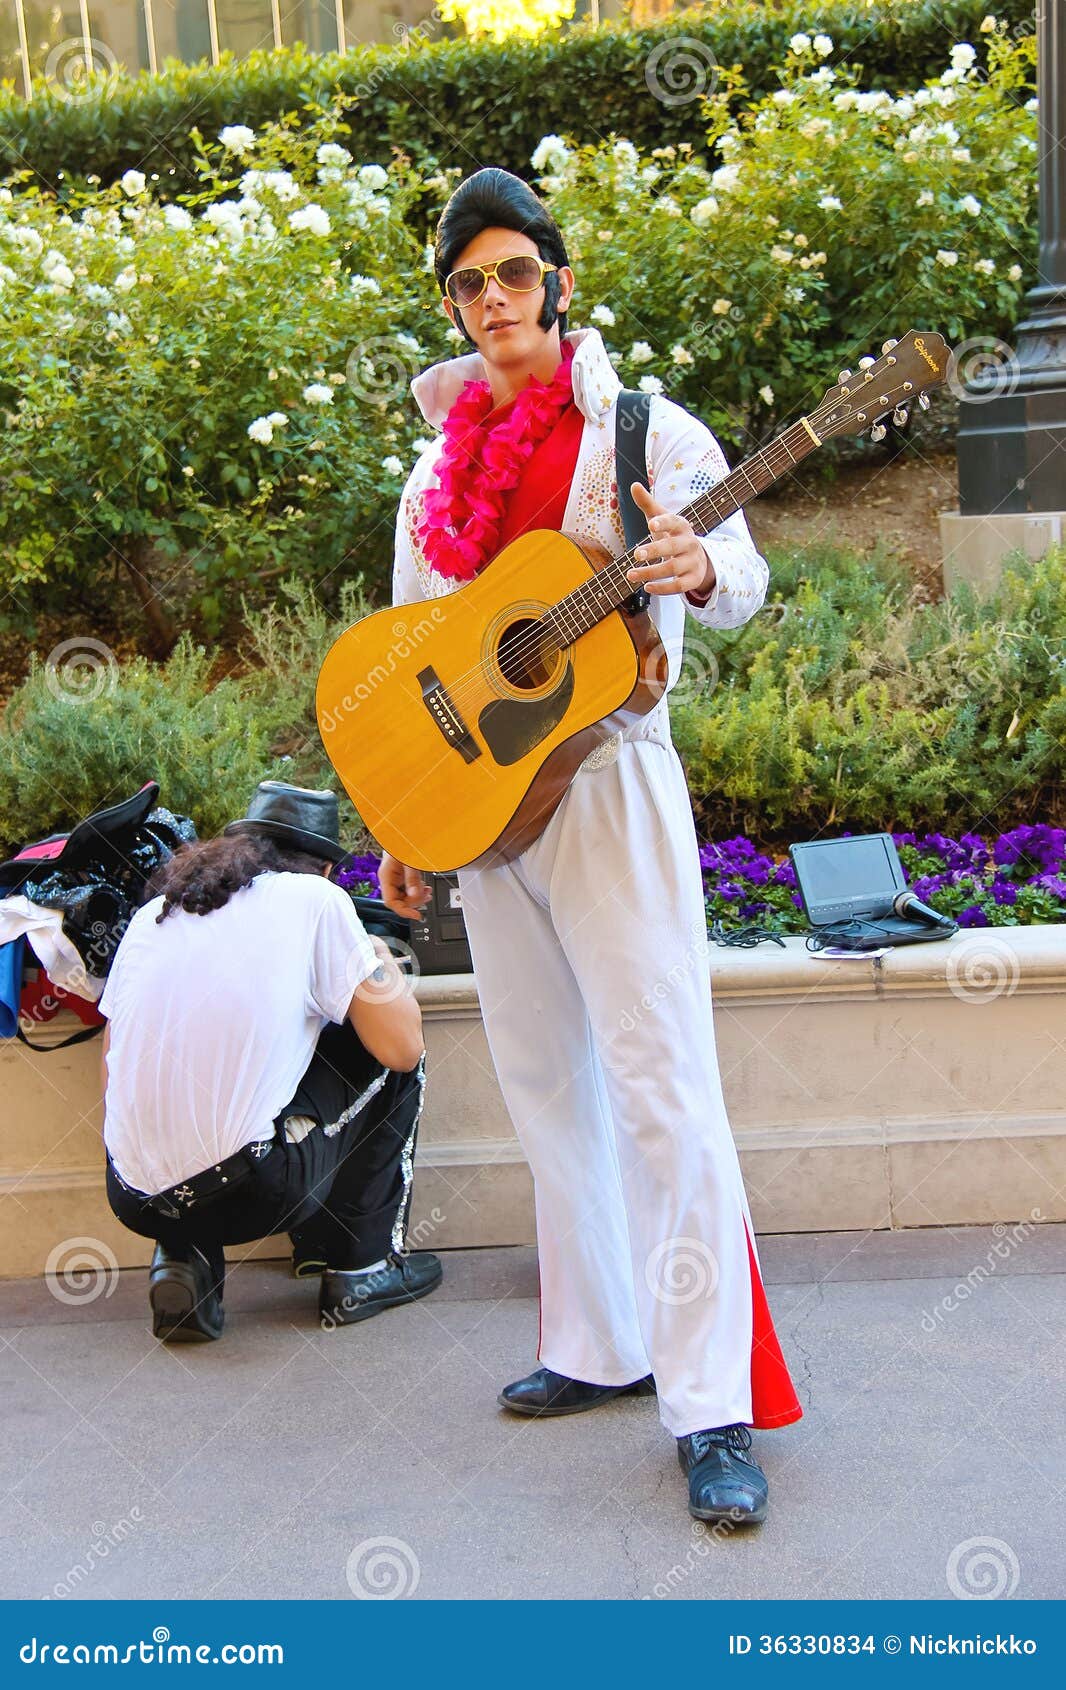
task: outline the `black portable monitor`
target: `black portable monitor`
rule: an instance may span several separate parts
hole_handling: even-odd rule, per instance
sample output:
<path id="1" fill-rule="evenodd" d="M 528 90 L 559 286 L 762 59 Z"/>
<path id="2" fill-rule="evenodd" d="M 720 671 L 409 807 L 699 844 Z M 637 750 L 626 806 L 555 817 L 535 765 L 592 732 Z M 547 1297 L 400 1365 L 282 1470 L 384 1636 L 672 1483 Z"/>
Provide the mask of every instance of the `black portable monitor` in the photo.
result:
<path id="1" fill-rule="evenodd" d="M 805 913 L 813 927 L 863 919 L 881 920 L 891 914 L 894 897 L 906 888 L 906 881 L 893 838 L 887 833 L 799 843 L 789 848 Z"/>

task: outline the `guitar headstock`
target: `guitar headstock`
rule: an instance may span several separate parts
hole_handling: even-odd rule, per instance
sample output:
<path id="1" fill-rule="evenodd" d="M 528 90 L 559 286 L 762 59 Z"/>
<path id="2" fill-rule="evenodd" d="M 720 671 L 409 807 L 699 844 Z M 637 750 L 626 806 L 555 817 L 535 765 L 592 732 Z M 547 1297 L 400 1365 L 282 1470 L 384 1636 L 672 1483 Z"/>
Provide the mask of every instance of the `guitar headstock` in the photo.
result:
<path id="1" fill-rule="evenodd" d="M 950 351 L 942 336 L 934 332 L 910 330 L 902 339 L 885 341 L 880 358 L 862 357 L 855 372 L 842 371 L 837 383 L 828 389 L 819 407 L 809 415 L 808 422 L 822 440 L 834 435 L 859 434 L 870 428 L 872 439 L 882 439 L 886 431 L 881 419 L 891 412 L 896 423 L 906 420 L 906 407 L 915 399 L 921 408 L 928 408 L 927 390 L 946 381 Z"/>

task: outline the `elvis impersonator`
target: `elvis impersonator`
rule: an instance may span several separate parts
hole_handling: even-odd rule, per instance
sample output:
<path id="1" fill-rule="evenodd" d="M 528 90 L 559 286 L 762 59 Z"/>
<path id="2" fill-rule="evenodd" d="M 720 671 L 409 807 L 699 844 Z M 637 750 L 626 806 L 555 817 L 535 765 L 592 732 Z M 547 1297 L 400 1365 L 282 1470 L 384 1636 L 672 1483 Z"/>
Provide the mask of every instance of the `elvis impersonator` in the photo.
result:
<path id="1" fill-rule="evenodd" d="M 802 1414 L 767 1305 L 746 1195 L 724 1105 L 714 1040 L 702 874 L 685 772 L 671 741 L 666 696 L 647 716 L 590 753 L 540 838 L 503 866 L 459 870 L 460 891 L 486 1032 L 503 1096 L 534 1177 L 542 1306 L 537 1370 L 503 1389 L 499 1402 L 515 1413 L 546 1416 L 586 1411 L 622 1394 L 657 1394 L 662 1422 L 676 1440 L 694 1517 L 743 1523 L 765 1518 L 768 1487 L 748 1429 L 782 1427 Z M 442 431 L 418 459 L 403 492 L 397 519 L 393 599 L 399 605 L 446 594 L 467 582 L 509 541 L 535 527 L 590 535 L 618 555 L 625 549 L 614 466 L 616 404 L 621 385 L 597 330 L 565 328 L 575 281 L 560 231 L 539 197 L 516 176 L 484 168 L 460 183 L 441 215 L 433 259 L 446 313 L 473 351 L 421 372 L 411 390 L 426 420 Z M 709 627 L 737 627 L 762 604 L 769 573 L 739 512 L 704 538 L 675 513 L 728 472 L 721 448 L 704 424 L 658 394 L 651 399 L 646 462 L 650 490 L 631 486 L 650 533 L 629 579 L 646 589 L 675 684 L 680 667 L 685 611 Z M 379 875 L 390 908 L 417 920 L 430 891 L 419 871 L 386 854 Z"/>

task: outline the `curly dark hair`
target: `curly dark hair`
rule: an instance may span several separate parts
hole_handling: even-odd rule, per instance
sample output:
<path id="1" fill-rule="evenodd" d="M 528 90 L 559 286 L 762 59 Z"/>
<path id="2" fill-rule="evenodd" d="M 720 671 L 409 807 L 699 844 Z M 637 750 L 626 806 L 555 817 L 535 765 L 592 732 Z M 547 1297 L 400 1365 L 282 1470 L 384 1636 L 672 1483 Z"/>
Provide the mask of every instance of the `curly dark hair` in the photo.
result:
<path id="1" fill-rule="evenodd" d="M 233 894 L 251 883 L 259 873 L 270 872 L 322 873 L 327 859 L 290 847 L 265 834 L 237 833 L 184 845 L 151 873 L 143 893 L 144 904 L 162 893 L 165 900 L 156 924 L 178 909 L 191 914 L 206 915 L 224 906 Z"/>
<path id="2" fill-rule="evenodd" d="M 462 250 L 485 228 L 502 227 L 526 234 L 535 242 L 541 258 L 563 268 L 569 263 L 561 231 L 544 202 L 522 179 L 496 166 L 479 170 L 459 184 L 446 204 L 439 220 L 434 249 L 434 269 L 441 291 Z M 538 322 L 547 333 L 558 320 L 560 341 L 567 331 L 567 312 L 556 312 L 561 290 L 558 273 L 547 273 L 544 279 L 545 298 Z M 474 344 L 459 312 L 458 325 L 467 341 Z"/>

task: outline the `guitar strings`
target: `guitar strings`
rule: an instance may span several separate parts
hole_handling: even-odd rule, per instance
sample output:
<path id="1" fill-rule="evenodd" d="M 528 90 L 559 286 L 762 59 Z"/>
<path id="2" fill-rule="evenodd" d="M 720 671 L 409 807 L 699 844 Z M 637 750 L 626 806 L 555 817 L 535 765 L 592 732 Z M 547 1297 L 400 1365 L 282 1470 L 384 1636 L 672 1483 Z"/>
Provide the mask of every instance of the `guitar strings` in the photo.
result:
<path id="1" fill-rule="evenodd" d="M 710 489 L 693 500 L 683 509 L 697 514 L 703 520 L 702 506 L 707 506 L 711 515 L 717 515 L 715 508 L 715 494 L 720 495 L 734 477 L 742 476 L 748 480 L 750 492 L 747 499 L 737 501 L 732 510 L 719 517 L 711 529 L 705 530 L 705 535 L 712 531 L 766 489 L 756 489 L 752 483 L 746 466 L 759 460 L 772 471 L 772 480 L 776 480 L 785 469 L 793 467 L 803 460 L 814 447 L 806 436 L 803 442 L 808 448 L 798 459 L 786 443 L 786 437 L 802 425 L 802 420 L 787 427 L 761 451 L 744 460 Z M 479 685 L 491 676 L 492 671 L 483 659 L 476 666 L 458 677 L 445 688 L 448 703 L 458 710 L 461 703 L 467 703 Z M 519 662 L 536 655 L 543 656 L 544 644 L 541 634 L 533 633 L 523 636 L 508 652 L 509 663 Z M 590 585 L 598 578 L 611 581 L 612 585 L 622 585 L 621 578 L 612 579 L 613 573 L 621 570 L 623 575 L 626 569 L 633 566 L 632 551 L 627 549 L 624 553 L 580 584 L 573 592 Z M 834 407 L 827 398 L 804 420 L 817 432 L 823 411 L 831 414 Z M 578 639 L 605 618 L 599 618 L 587 629 L 579 629 L 573 638 Z M 640 583 L 627 583 L 633 595 L 640 590 Z M 878 416 L 886 414 L 893 406 L 878 407 Z M 565 595 L 561 603 L 573 593 Z M 895 379 L 898 386 L 899 372 Z M 648 560 L 656 563 L 664 560 Z M 557 648 L 564 651 L 566 646 Z M 543 616 L 537 620 L 543 622 Z"/>
<path id="2" fill-rule="evenodd" d="M 449 703 L 458 708 L 461 701 L 468 701 L 478 684 L 491 675 L 491 668 L 482 659 L 477 665 L 451 682 L 445 689 Z M 773 480 L 777 478 L 783 470 L 799 461 L 784 443 L 784 437 L 790 430 L 786 429 L 760 453 L 745 462 L 754 462 L 754 457 L 760 458 L 773 472 Z M 711 515 L 715 515 L 714 495 L 721 493 L 730 479 L 746 471 L 743 462 L 712 488 L 694 500 L 685 508 L 695 512 L 702 521 L 703 514 L 697 507 L 708 505 Z M 543 640 L 540 634 L 526 634 L 508 652 L 508 662 L 520 662 L 531 656 L 543 654 Z M 579 584 L 579 589 L 592 584 L 597 578 L 614 581 L 611 577 L 618 571 L 633 566 L 631 551 L 627 551 Z M 715 528 L 744 507 L 738 501 L 733 510 L 718 518 Z M 787 463 L 783 458 L 778 468 L 773 459 L 782 452 L 787 456 Z M 639 583 L 626 583 L 633 594 L 640 590 Z M 581 629 L 575 635 L 575 639 L 591 629 Z M 757 491 L 752 488 L 752 498 Z M 812 413 L 812 422 L 817 413 Z M 620 577 L 616 583 L 622 585 Z"/>

